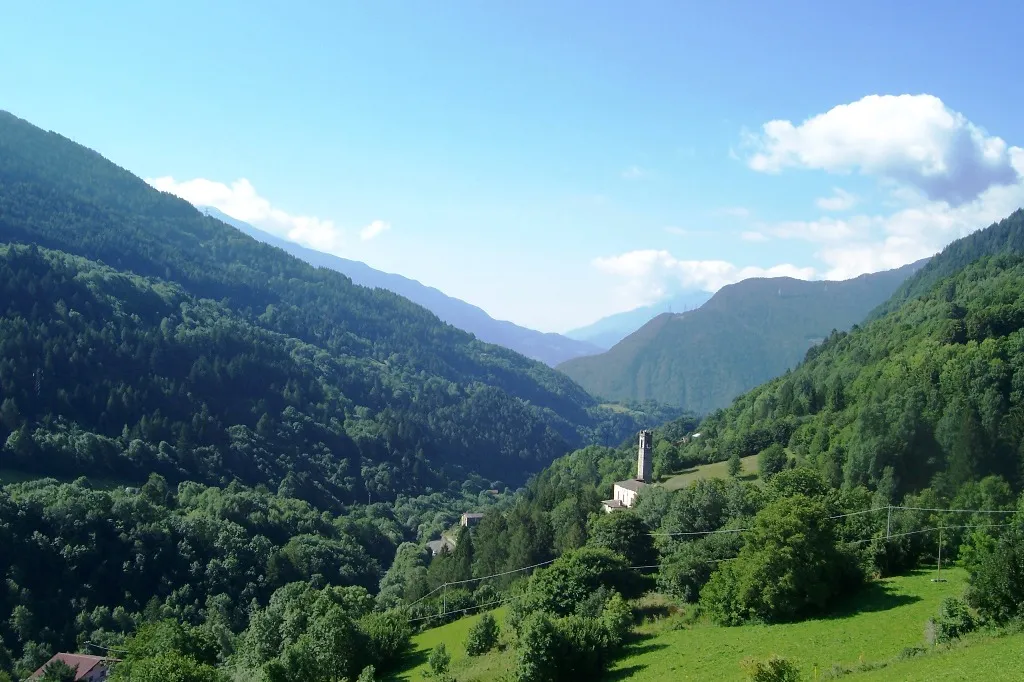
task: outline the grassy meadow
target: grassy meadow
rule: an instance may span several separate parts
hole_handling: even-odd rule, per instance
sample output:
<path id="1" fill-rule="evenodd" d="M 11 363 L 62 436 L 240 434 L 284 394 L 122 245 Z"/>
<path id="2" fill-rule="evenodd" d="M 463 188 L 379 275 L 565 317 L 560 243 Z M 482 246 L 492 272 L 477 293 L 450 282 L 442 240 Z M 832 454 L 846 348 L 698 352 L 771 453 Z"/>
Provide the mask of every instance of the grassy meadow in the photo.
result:
<path id="1" fill-rule="evenodd" d="M 898 658 L 907 648 L 924 646 L 925 624 L 945 597 L 962 595 L 967 575 L 960 568 L 942 572 L 946 582 L 932 582 L 935 570 L 921 569 L 911 574 L 886 579 L 872 585 L 827 616 L 792 624 L 723 628 L 703 623 L 689 624 L 677 616 L 650 620 L 636 627 L 637 636 L 613 666 L 605 679 L 646 681 L 665 680 L 745 680 L 741 662 L 748 657 L 764 658 L 775 653 L 798 663 L 805 680 L 833 679 L 840 668 L 848 672 L 840 678 L 852 682 L 894 680 L 1012 680 L 1024 666 L 1024 633 L 1001 637 L 974 635 L 946 650 L 940 649 L 902 660 Z M 514 652 L 509 648 L 479 657 L 468 657 L 464 647 L 468 632 L 479 614 L 416 635 L 406 669 L 390 679 L 413 682 L 427 679 L 429 650 L 442 641 L 452 657 L 451 673 L 458 682 L 472 682 L 502 679 L 515 668 Z M 504 628 L 506 609 L 493 612 L 500 625 Z"/>
<path id="2" fill-rule="evenodd" d="M 932 583 L 934 571 L 920 570 L 910 575 L 886 579 L 870 586 L 829 616 L 790 624 L 725 628 L 702 624 L 665 631 L 672 623 L 656 622 L 639 628 L 641 639 L 630 646 L 612 669 L 610 679 L 651 680 L 744 680 L 741 660 L 747 657 L 764 658 L 774 653 L 794 660 L 808 679 L 819 678 L 835 664 L 851 667 L 863 662 L 884 661 L 896 656 L 906 647 L 923 645 L 925 621 L 935 614 L 943 598 L 962 594 L 967 574 L 959 568 L 943 572 L 948 582 Z"/>
<path id="3" fill-rule="evenodd" d="M 408 668 L 389 679 L 413 682 L 431 679 L 425 674 L 430 670 L 427 661 L 431 650 L 440 643 L 444 644 L 451 658 L 450 672 L 458 682 L 480 682 L 497 679 L 514 668 L 514 653 L 509 647 L 502 651 L 494 651 L 484 656 L 471 657 L 466 653 L 465 644 L 470 629 L 480 618 L 480 614 L 474 614 L 445 625 L 425 631 L 413 637 L 412 643 L 413 648 L 408 660 Z M 502 631 L 503 645 L 508 640 L 504 630 L 507 611 L 503 606 L 491 612 Z"/>
<path id="4" fill-rule="evenodd" d="M 697 466 L 686 470 L 665 479 L 662 484 L 667 490 L 672 491 L 683 488 L 697 480 L 711 478 L 728 478 L 728 460 L 709 464 Z M 756 478 L 759 468 L 757 455 L 752 455 L 741 459 L 742 466 L 740 477 L 748 479 Z"/>

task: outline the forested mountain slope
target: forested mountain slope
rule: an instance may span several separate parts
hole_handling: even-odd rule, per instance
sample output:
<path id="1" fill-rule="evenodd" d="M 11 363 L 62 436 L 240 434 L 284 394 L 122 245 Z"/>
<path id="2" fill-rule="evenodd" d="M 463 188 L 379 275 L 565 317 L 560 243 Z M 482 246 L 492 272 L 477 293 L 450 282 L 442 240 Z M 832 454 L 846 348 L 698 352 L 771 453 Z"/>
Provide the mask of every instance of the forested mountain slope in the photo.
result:
<path id="1" fill-rule="evenodd" d="M 586 326 L 566 332 L 566 337 L 595 344 L 605 350 L 609 349 L 662 313 L 683 313 L 698 308 L 711 298 L 711 294 L 703 291 L 694 291 L 679 294 L 665 301 L 608 316 Z"/>
<path id="2" fill-rule="evenodd" d="M 594 344 L 553 333 L 545 333 L 519 326 L 511 322 L 494 319 L 480 308 L 445 294 L 439 290 L 403 276 L 377 270 L 361 262 L 346 259 L 310 249 L 262 231 L 249 224 L 231 217 L 213 207 L 199 206 L 201 211 L 239 229 L 257 240 L 277 247 L 315 266 L 329 268 L 345 274 L 355 283 L 366 287 L 386 289 L 425 307 L 447 323 L 473 334 L 483 341 L 503 346 L 529 357 L 553 366 L 572 358 L 601 352 L 602 348 Z"/>
<path id="3" fill-rule="evenodd" d="M 923 264 L 918 262 L 896 270 L 871 274 L 840 282 L 804 281 L 787 278 L 753 278 L 723 288 L 700 308 L 683 314 L 662 314 L 602 355 L 573 359 L 558 368 L 596 395 L 617 399 L 651 399 L 703 413 L 725 406 L 738 395 L 798 364 L 809 348 L 836 329 L 847 329 L 864 318 L 871 310 L 892 293 L 903 280 Z"/>
<path id="4" fill-rule="evenodd" d="M 952 275 L 960 269 L 983 256 L 1006 252 L 1024 253 L 1024 209 L 1018 209 L 1013 214 L 983 230 L 977 231 L 950 244 L 913 275 L 905 280 L 890 299 L 881 304 L 871 315 L 872 319 L 879 317 L 901 305 L 906 300 L 926 294 L 941 280 Z"/>
<path id="5" fill-rule="evenodd" d="M 719 460 L 737 451 L 741 456 L 757 453 L 775 442 L 788 447 L 792 453 L 818 467 L 835 486 L 844 483 L 878 486 L 888 491 L 916 489 L 929 484 L 940 492 L 949 492 L 965 481 L 997 473 L 1020 485 L 1024 431 L 1024 255 L 1011 253 L 986 256 L 934 284 L 926 294 L 908 300 L 888 314 L 850 332 L 833 334 L 824 344 L 809 351 L 807 361 L 793 371 L 739 397 L 733 405 L 710 416 L 701 426 L 702 438 L 684 447 L 684 459 Z"/>
<path id="6" fill-rule="evenodd" d="M 184 201 L 159 191 L 88 149 L 0 112 L 0 243 L 29 244 L 0 251 L 0 388 L 3 398 L 3 464 L 28 470 L 126 474 L 156 469 L 210 483 L 237 479 L 276 487 L 284 483 L 326 504 L 444 486 L 471 473 L 513 481 L 587 441 L 617 443 L 643 423 L 662 417 L 605 409 L 566 376 L 508 350 L 481 342 L 394 293 L 357 286 L 339 272 L 315 268 L 201 213 Z"/>

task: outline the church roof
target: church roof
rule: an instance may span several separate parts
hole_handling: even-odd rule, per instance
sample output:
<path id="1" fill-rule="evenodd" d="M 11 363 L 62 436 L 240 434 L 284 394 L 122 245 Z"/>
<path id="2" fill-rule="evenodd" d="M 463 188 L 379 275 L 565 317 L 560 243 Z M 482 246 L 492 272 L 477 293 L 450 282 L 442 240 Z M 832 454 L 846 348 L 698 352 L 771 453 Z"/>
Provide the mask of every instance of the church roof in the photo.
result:
<path id="1" fill-rule="evenodd" d="M 619 481 L 614 483 L 614 486 L 620 487 L 630 491 L 637 492 L 645 486 L 646 484 L 642 481 L 634 479 L 627 479 L 629 480 Z"/>

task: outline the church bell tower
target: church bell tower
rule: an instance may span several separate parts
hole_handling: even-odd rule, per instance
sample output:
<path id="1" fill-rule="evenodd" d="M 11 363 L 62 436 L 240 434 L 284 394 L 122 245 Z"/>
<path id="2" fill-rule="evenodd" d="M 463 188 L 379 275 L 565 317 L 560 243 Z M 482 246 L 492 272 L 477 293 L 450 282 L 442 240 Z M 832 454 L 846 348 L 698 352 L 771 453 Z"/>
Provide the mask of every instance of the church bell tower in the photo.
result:
<path id="1" fill-rule="evenodd" d="M 639 433 L 638 461 L 637 480 L 650 484 L 652 477 L 653 460 L 652 457 L 652 432 L 648 430 L 644 430 Z"/>

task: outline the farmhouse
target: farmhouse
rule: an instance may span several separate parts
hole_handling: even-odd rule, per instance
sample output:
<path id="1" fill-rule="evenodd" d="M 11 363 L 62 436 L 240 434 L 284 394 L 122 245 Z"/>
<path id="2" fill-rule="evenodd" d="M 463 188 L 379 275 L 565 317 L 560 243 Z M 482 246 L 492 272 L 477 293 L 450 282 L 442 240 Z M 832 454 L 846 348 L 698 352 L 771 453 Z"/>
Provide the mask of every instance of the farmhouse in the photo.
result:
<path id="1" fill-rule="evenodd" d="M 108 678 L 112 665 L 118 662 L 118 659 L 97 656 L 63 653 L 58 653 L 32 674 L 28 679 L 29 681 L 42 679 L 46 667 L 55 662 L 60 661 L 77 671 L 74 678 L 75 682 L 102 682 Z"/>
<path id="2" fill-rule="evenodd" d="M 602 507 L 606 513 L 634 506 L 638 494 L 643 488 L 651 483 L 653 466 L 652 457 L 652 443 L 653 435 L 651 431 L 643 430 L 639 435 L 637 474 L 636 478 L 617 482 L 613 486 L 613 499 L 602 501 Z"/>

